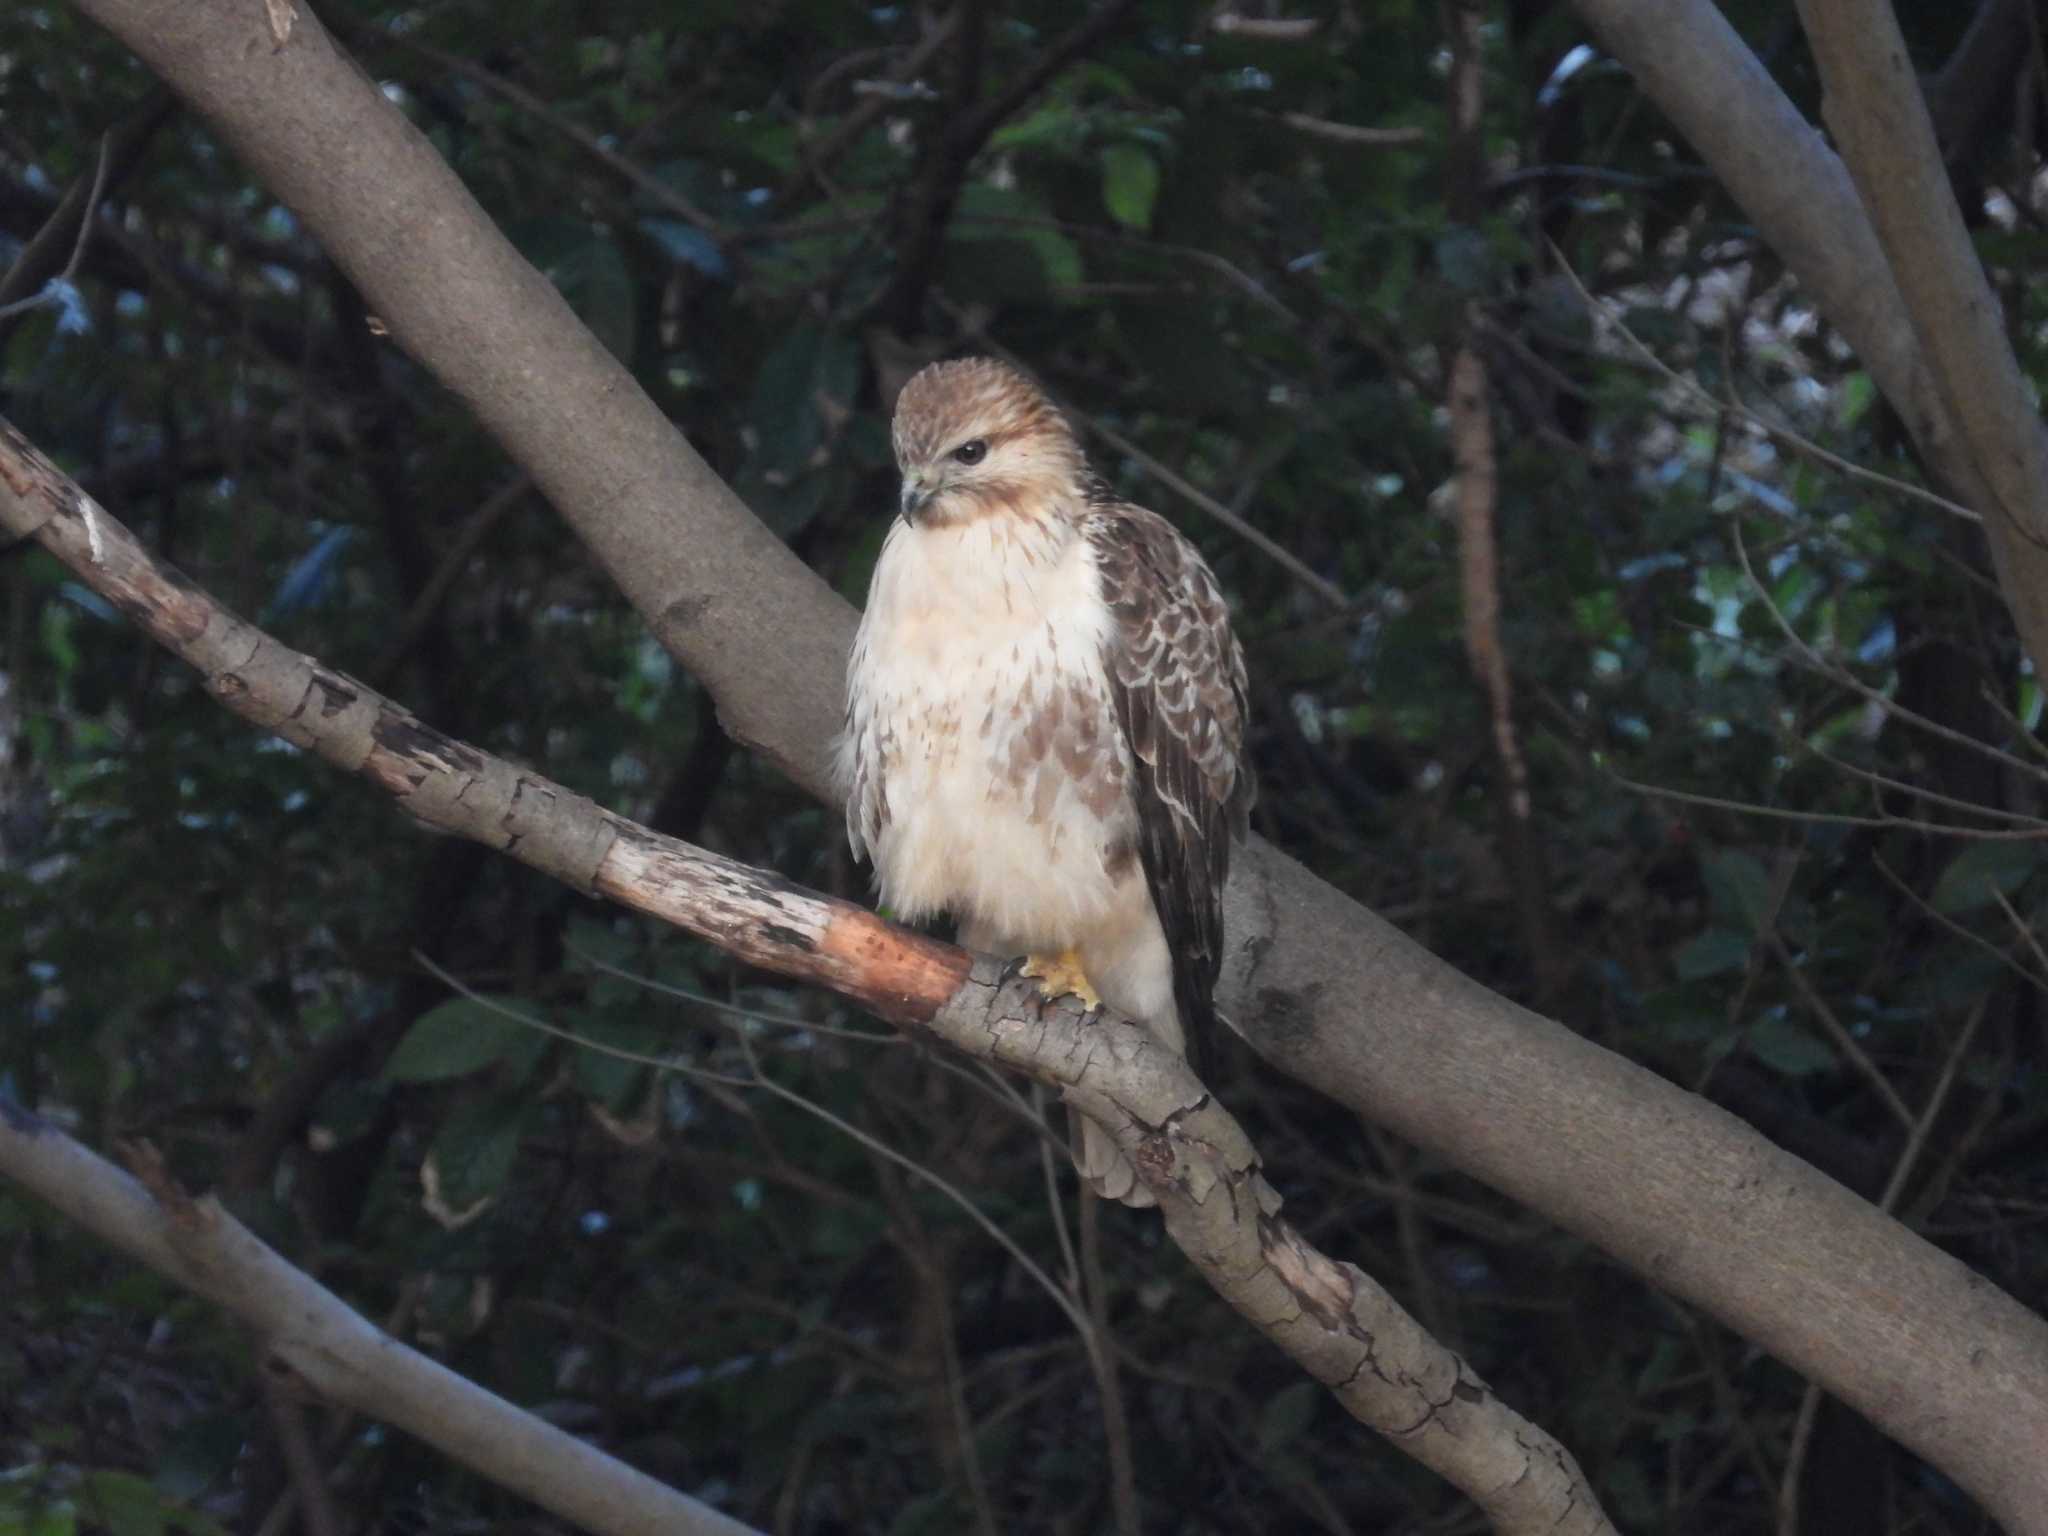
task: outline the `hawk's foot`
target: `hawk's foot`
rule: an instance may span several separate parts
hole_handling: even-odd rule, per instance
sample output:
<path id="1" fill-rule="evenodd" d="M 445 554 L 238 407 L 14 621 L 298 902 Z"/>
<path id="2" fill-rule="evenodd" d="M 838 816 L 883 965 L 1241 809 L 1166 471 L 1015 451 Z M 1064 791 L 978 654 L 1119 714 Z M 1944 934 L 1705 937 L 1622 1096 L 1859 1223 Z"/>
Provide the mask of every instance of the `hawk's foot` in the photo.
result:
<path id="1" fill-rule="evenodd" d="M 1042 993 L 1050 1000 L 1069 995 L 1077 997 L 1089 1011 L 1102 1008 L 1102 1000 L 1083 970 L 1077 953 L 1070 948 L 1052 956 L 1033 954 L 1023 957 L 1016 974 L 1038 981 Z"/>

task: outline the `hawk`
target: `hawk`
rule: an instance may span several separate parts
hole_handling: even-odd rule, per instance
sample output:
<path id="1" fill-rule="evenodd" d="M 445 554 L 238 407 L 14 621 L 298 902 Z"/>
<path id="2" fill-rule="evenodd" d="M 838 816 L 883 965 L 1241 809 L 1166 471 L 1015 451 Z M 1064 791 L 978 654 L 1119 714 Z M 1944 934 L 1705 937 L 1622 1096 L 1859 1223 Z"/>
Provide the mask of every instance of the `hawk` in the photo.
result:
<path id="1" fill-rule="evenodd" d="M 973 359 L 927 366 L 902 389 L 892 433 L 902 486 L 849 662 L 847 715 L 837 754 L 853 854 L 872 858 L 881 898 L 907 921 L 950 911 L 966 947 L 1017 957 L 1051 996 L 1069 992 L 1128 1016 L 1192 1060 L 1214 1022 L 1212 996 L 1222 957 L 1221 899 L 1232 842 L 1245 836 L 1256 781 L 1245 755 L 1246 666 L 1215 579 L 1198 552 L 1163 516 L 1120 500 L 1090 468 L 1070 426 L 1033 381 L 1001 361 Z M 1112 1138 L 1076 1115 L 1073 1153 L 1080 1173 L 1099 1194 L 1137 1207 L 1156 1203 Z"/>

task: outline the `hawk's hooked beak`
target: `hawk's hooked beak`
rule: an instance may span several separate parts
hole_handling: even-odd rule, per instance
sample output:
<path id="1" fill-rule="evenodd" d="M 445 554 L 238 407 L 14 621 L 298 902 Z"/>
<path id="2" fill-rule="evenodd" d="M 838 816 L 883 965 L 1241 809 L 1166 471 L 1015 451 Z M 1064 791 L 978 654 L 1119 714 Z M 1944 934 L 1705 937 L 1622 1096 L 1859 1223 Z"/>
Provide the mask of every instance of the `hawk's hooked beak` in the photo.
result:
<path id="1" fill-rule="evenodd" d="M 926 484 L 920 472 L 912 471 L 904 474 L 900 492 L 899 503 L 900 514 L 905 521 L 913 523 L 918 521 L 919 515 L 932 498 L 936 488 Z"/>

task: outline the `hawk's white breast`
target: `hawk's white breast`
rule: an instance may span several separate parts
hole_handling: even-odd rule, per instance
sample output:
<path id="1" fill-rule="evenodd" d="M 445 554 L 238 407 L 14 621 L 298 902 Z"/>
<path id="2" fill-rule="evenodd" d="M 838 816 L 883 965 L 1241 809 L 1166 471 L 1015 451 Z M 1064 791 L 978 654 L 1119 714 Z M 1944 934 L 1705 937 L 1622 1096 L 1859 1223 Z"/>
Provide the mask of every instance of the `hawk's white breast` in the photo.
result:
<path id="1" fill-rule="evenodd" d="M 839 746 L 851 841 L 872 855 L 883 899 L 909 920 L 947 908 L 966 923 L 1053 951 L 1077 942 L 1092 926 L 1123 921 L 1135 892 L 1151 912 L 1135 862 L 1129 755 L 1115 717 L 1102 655 L 1113 624 L 1089 545 L 1066 518 L 1005 513 L 947 526 L 893 525 L 878 563 L 850 667 L 847 731 Z"/>

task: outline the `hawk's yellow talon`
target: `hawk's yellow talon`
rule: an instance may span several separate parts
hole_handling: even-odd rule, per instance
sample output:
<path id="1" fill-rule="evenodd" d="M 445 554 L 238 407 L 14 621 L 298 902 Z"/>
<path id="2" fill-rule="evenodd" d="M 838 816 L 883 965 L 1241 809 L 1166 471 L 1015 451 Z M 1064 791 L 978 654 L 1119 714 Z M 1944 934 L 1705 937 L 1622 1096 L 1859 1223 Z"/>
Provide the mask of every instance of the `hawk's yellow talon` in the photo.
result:
<path id="1" fill-rule="evenodd" d="M 1050 1000 L 1070 995 L 1077 997 L 1091 1011 L 1103 1007 L 1102 1000 L 1083 970 L 1077 953 L 1071 948 L 1052 956 L 1032 954 L 1025 957 L 1018 974 L 1038 982 L 1042 993 Z"/>

